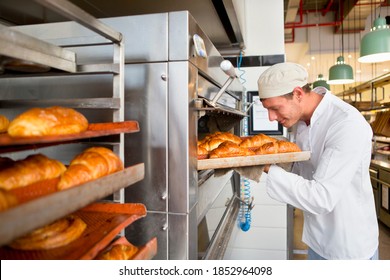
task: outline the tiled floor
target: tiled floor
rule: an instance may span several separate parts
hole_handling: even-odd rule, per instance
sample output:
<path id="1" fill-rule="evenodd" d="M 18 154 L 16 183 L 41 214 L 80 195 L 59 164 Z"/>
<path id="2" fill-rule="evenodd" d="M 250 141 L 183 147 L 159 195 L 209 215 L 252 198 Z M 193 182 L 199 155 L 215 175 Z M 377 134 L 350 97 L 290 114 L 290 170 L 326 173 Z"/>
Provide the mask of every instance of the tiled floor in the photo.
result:
<path id="1" fill-rule="evenodd" d="M 293 260 L 307 260 L 307 246 L 301 241 L 303 221 L 302 211 L 298 209 L 294 209 L 294 253 Z M 379 260 L 390 260 L 390 228 L 380 222 L 379 223 Z"/>

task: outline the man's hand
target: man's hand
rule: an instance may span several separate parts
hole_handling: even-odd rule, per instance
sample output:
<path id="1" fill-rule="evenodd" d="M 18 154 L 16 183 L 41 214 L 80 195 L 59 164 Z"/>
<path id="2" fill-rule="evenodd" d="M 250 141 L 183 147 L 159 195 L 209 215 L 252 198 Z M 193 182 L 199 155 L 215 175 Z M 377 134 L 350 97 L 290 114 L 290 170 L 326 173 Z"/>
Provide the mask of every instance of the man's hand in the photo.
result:
<path id="1" fill-rule="evenodd" d="M 270 166 L 269 164 L 265 165 L 264 166 L 263 172 L 268 173 Z"/>

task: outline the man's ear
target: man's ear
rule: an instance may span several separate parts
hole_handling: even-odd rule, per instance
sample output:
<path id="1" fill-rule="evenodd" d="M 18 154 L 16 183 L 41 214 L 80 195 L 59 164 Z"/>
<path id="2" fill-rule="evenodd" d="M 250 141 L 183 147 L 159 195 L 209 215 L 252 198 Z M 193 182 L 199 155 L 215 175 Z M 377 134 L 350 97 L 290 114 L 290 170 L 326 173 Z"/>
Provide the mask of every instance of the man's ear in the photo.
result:
<path id="1" fill-rule="evenodd" d="M 295 89 L 294 87 L 293 94 L 299 101 L 301 99 L 304 94 L 304 92 L 302 88 L 300 87 L 296 87 Z"/>

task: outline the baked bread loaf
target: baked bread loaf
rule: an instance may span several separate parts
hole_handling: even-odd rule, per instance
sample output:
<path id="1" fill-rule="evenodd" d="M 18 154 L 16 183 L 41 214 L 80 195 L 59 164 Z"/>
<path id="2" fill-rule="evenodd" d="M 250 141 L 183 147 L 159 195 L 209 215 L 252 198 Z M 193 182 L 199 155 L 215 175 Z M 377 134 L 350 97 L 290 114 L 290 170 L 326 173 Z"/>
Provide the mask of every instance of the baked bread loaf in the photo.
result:
<path id="1" fill-rule="evenodd" d="M 296 144 L 288 141 L 277 140 L 279 141 L 263 144 L 260 148 L 255 151 L 256 155 L 271 154 L 279 153 L 300 152 L 301 150 Z"/>
<path id="2" fill-rule="evenodd" d="M 5 190 L 0 189 L 0 211 L 3 211 L 14 206 L 18 204 L 18 201 L 16 196 Z"/>
<path id="3" fill-rule="evenodd" d="M 98 260 L 128 260 L 132 258 L 138 251 L 137 247 L 131 244 L 126 245 L 124 244 L 114 244 L 110 249 L 99 254 L 98 255 L 95 259 Z"/>
<path id="4" fill-rule="evenodd" d="M 118 171 L 124 169 L 123 164 L 119 157 L 109 149 L 102 147 L 93 147 L 87 149 L 78 155 L 71 161 L 69 166 L 65 172 L 61 176 L 58 184 L 57 189 L 61 190 L 76 186 L 93 180 Z"/>
<path id="5" fill-rule="evenodd" d="M 60 162 L 56 160 L 49 158 L 42 154 L 36 154 L 34 155 L 30 155 L 22 160 L 15 161 L 8 166 L 0 170 L 0 189 L 10 190 L 15 188 L 22 187 L 44 180 L 51 179 L 55 178 L 61 175 L 67 168 Z"/>
<path id="6" fill-rule="evenodd" d="M 240 143 L 240 145 L 241 147 L 246 148 L 258 148 L 267 143 L 274 142 L 275 142 L 278 140 L 274 138 L 266 135 L 264 134 L 259 134 L 245 139 Z"/>
<path id="7" fill-rule="evenodd" d="M 234 143 L 229 141 L 225 141 L 217 148 L 211 151 L 209 157 L 210 159 L 215 158 L 233 157 L 240 156 L 247 156 L 254 155 L 256 154 L 252 151 L 245 148 L 243 148 L 238 145 Z"/>
<path id="8" fill-rule="evenodd" d="M 7 132 L 9 126 L 9 122 L 8 118 L 3 115 L 0 115 L 0 133 Z"/>
<path id="9" fill-rule="evenodd" d="M 88 121 L 82 114 L 73 109 L 57 106 L 46 108 L 33 108 L 21 114 L 11 121 L 8 128 L 8 134 L 13 137 L 49 136 L 73 134 L 85 131 L 88 127 Z"/>
<path id="10" fill-rule="evenodd" d="M 73 241 L 79 238 L 85 230 L 87 226 L 83 220 L 77 216 L 70 215 L 43 227 L 37 229 L 28 234 L 13 241 L 8 245 L 12 248 L 22 250 L 44 250 L 56 248 L 67 245 Z"/>

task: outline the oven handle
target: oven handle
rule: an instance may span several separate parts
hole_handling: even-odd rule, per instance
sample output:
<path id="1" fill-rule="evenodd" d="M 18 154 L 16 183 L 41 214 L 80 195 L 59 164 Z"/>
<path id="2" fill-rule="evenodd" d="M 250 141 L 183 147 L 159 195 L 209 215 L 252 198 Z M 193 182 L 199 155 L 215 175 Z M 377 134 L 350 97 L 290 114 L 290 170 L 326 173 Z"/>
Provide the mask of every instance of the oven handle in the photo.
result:
<path id="1" fill-rule="evenodd" d="M 235 70 L 233 66 L 229 60 L 223 60 L 220 65 L 220 67 L 224 72 L 225 74 L 229 76 L 228 80 L 227 80 L 219 91 L 211 101 L 206 101 L 210 106 L 215 107 L 217 106 L 217 102 L 222 95 L 230 85 L 237 77 Z"/>

